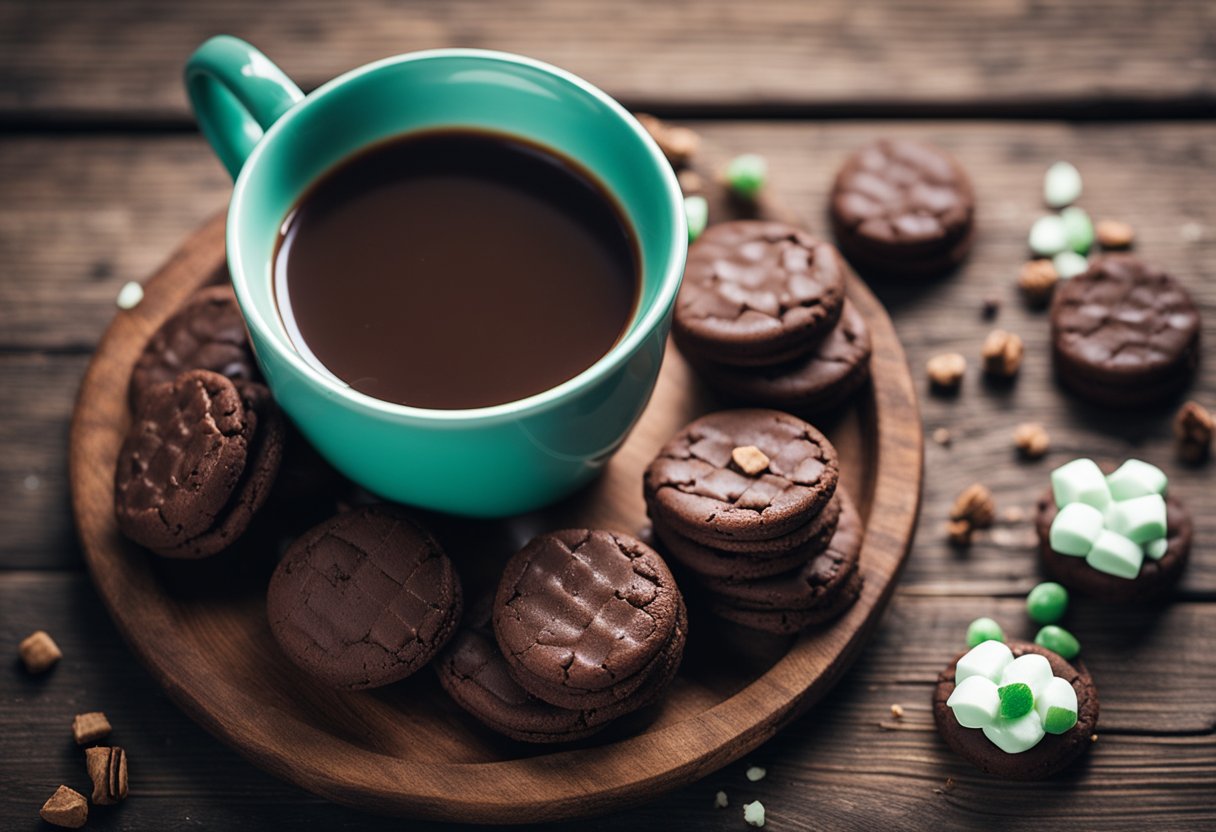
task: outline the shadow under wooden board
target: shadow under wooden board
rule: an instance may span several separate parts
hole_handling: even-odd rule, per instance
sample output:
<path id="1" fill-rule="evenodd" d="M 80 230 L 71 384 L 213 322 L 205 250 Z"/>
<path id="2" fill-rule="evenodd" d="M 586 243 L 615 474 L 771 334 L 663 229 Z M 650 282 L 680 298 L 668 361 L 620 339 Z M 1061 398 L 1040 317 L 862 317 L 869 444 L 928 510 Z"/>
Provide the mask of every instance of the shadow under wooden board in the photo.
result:
<path id="1" fill-rule="evenodd" d="M 867 520 L 860 565 L 866 580 L 860 601 L 835 624 L 790 638 L 777 638 L 692 617 L 681 673 L 661 703 L 582 742 L 566 746 L 529 746 L 497 736 L 461 712 L 443 693 L 429 669 L 385 689 L 355 692 L 335 691 L 312 680 L 283 657 L 265 621 L 265 585 L 275 561 L 275 547 L 198 562 L 165 561 L 128 542 L 118 533 L 113 513 L 113 474 L 118 451 L 130 421 L 125 396 L 130 369 L 149 336 L 193 291 L 224 273 L 223 217 L 218 217 L 193 234 L 146 284 L 144 300 L 133 310 L 118 313 L 101 341 L 83 380 L 71 425 L 70 477 L 77 528 L 95 585 L 123 635 L 173 700 L 200 724 L 261 767 L 324 797 L 369 811 L 450 821 L 535 823 L 619 810 L 705 776 L 757 747 L 826 693 L 856 658 L 880 619 L 907 556 L 919 506 L 923 451 L 918 406 L 903 351 L 882 305 L 859 279 L 851 275 L 847 294 L 870 326 L 873 340 L 872 380 L 831 423 L 820 424 L 840 452 L 842 481 Z M 692 418 L 725 406 L 702 387 L 676 350 L 669 346 L 656 390 L 639 424 L 596 482 L 557 506 L 502 522 L 427 516 L 468 586 L 492 582 L 505 560 L 536 533 L 571 526 L 614 529 L 636 534 L 646 523 L 641 473 L 663 443 Z M 711 219 L 738 215 L 711 185 Z M 762 202 L 765 216 L 787 216 Z"/>

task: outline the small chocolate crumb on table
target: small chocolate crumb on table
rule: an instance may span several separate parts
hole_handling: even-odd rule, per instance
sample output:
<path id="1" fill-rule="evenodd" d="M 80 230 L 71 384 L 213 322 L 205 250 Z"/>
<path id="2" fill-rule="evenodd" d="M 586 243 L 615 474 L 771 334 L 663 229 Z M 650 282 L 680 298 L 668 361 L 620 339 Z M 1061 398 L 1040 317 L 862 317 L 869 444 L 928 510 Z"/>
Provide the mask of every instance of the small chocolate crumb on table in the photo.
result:
<path id="1" fill-rule="evenodd" d="M 1196 828 L 1216 825 L 1216 662 L 1216 512 L 1211 465 L 1189 468 L 1174 457 L 1171 408 L 1121 413 L 1082 404 L 1061 393 L 1051 380 L 1046 314 L 1025 308 L 1016 286 L 1030 224 L 1041 212 L 1042 174 L 1051 162 L 1068 159 L 1084 176 L 1083 206 L 1095 217 L 1127 221 L 1135 230 L 1134 250 L 1179 277 L 1202 308 L 1208 345 L 1216 343 L 1216 56 L 1210 43 L 1216 12 L 1212 3 L 1082 2 L 1035 7 L 995 2 L 860 5 L 842 0 L 691 3 L 422 0 L 389 8 L 378 2 L 207 2 L 3 0 L 0 8 L 0 367 L 0 640 L 12 654 L 0 677 L 0 829 L 35 828 L 38 808 L 62 784 L 87 792 L 89 777 L 70 732 L 74 714 L 104 710 L 131 762 L 130 797 L 118 806 L 91 807 L 88 829 L 400 829 L 403 825 L 328 803 L 266 775 L 217 742 L 172 705 L 119 638 L 83 569 L 67 501 L 67 423 L 80 376 L 124 283 L 146 277 L 182 238 L 225 205 L 231 184 L 192 124 L 180 86 L 180 64 L 204 37 L 224 30 L 253 41 L 307 88 L 366 61 L 407 50 L 453 45 L 506 49 L 553 61 L 599 84 L 631 107 L 686 123 L 728 153 L 756 152 L 768 158 L 773 191 L 814 233 L 826 232 L 825 200 L 836 167 L 858 144 L 883 134 L 930 140 L 955 153 L 974 179 L 979 204 L 977 245 L 961 271 L 929 284 L 875 286 L 891 313 L 919 382 L 926 438 L 947 427 L 950 443 L 926 442 L 926 483 L 919 535 L 894 601 L 868 650 L 828 698 L 750 757 L 650 805 L 594 821 L 594 829 L 735 830 L 743 826 L 742 805 L 760 799 L 771 829 Z M 1022 601 L 1037 580 L 1031 510 L 1051 468 L 1080 454 L 1115 462 L 1132 455 L 1162 465 L 1197 519 L 1195 555 L 1174 602 L 1160 610 L 1115 610 L 1076 600 L 1067 622 L 1102 693 L 1099 737 L 1087 760 L 1059 778 L 1039 785 L 997 783 L 954 757 L 934 731 L 929 699 L 937 673 L 961 647 L 967 622 L 991 615 L 1011 637 L 1034 637 Z M 991 488 L 997 520 L 964 550 L 949 546 L 943 527 L 956 494 L 974 481 Z M 1020 335 L 1026 351 L 1014 384 L 988 384 L 979 373 L 981 342 L 994 327 Z M 64 658 L 44 676 L 28 676 L 16 658 L 17 643 L 38 628 L 51 633 Z M 944 351 L 966 355 L 969 367 L 957 397 L 929 394 L 924 362 Z M 1052 438 L 1044 459 L 1020 459 L 1012 432 L 1022 422 L 1040 422 Z M 1205 361 L 1190 397 L 1216 406 L 1216 361 Z M 1001 301 L 994 321 L 981 314 L 992 297 Z M 744 776 L 751 764 L 768 770 L 757 783 Z M 730 806 L 713 808 L 720 789 Z"/>

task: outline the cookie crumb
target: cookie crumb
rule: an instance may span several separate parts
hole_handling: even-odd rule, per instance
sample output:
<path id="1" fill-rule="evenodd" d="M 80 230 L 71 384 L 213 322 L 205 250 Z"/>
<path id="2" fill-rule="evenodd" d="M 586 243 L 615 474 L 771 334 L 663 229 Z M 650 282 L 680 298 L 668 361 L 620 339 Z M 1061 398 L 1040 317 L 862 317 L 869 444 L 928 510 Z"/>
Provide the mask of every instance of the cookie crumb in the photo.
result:
<path id="1" fill-rule="evenodd" d="M 949 520 L 946 527 L 947 536 L 951 543 L 963 546 L 970 544 L 974 530 L 991 526 L 995 518 L 995 503 L 988 488 L 980 484 L 976 483 L 963 490 L 956 499 L 952 507 Z"/>
<path id="2" fill-rule="evenodd" d="M 133 281 L 129 281 L 120 290 L 116 299 L 116 305 L 123 310 L 132 310 L 142 302 L 144 295 L 144 291 L 142 285 Z"/>
<path id="3" fill-rule="evenodd" d="M 1090 741 L 1091 743 L 1095 743 L 1097 742 L 1099 737 L 1096 733 L 1092 733 L 1090 737 Z"/>
<path id="4" fill-rule="evenodd" d="M 92 802 L 98 805 L 112 805 L 126 798 L 128 793 L 127 757 L 124 749 L 120 747 L 91 747 L 86 750 L 86 764 L 89 775 L 93 783 Z"/>
<path id="5" fill-rule="evenodd" d="M 76 715 L 73 721 L 72 729 L 75 742 L 79 745 L 84 745 L 102 739 L 111 733 L 112 728 L 104 712 L 89 712 Z"/>
<path id="6" fill-rule="evenodd" d="M 714 801 L 714 808 L 717 809 L 726 808 L 728 805 L 728 797 L 725 791 L 720 790 L 716 793 Z"/>
<path id="7" fill-rule="evenodd" d="M 939 445 L 946 447 L 950 446 L 952 442 L 952 434 L 946 427 L 939 427 L 933 431 L 932 437 L 933 441 Z"/>
<path id="8" fill-rule="evenodd" d="M 1018 286 L 1028 304 L 1034 308 L 1042 308 L 1046 306 L 1060 277 L 1051 259 L 1035 259 L 1024 264 L 1018 278 Z"/>
<path id="9" fill-rule="evenodd" d="M 1134 238 L 1134 229 L 1129 223 L 1111 219 L 1102 219 L 1094 226 L 1097 239 L 1102 248 L 1111 250 L 1131 248 Z"/>
<path id="10" fill-rule="evenodd" d="M 966 370 L 966 358 L 958 353 L 943 353 L 931 357 L 925 366 L 932 387 L 942 392 L 951 392 L 958 389 Z"/>
<path id="11" fill-rule="evenodd" d="M 1214 422 L 1212 414 L 1200 404 L 1192 400 L 1185 403 L 1176 414 L 1173 425 L 1178 457 L 1185 462 L 1195 464 L 1202 462 L 1210 455 L 1213 436 Z"/>
<path id="12" fill-rule="evenodd" d="M 896 719 L 901 719 L 904 715 L 904 709 L 902 705 L 898 704 L 893 704 L 890 708 L 892 716 Z"/>
<path id="13" fill-rule="evenodd" d="M 945 790 L 948 791 L 952 790 L 956 786 L 956 782 L 953 777 L 948 777 L 945 782 Z"/>
<path id="14" fill-rule="evenodd" d="M 742 446 L 733 448 L 731 456 L 733 461 L 742 471 L 750 476 L 755 476 L 767 469 L 770 463 L 770 458 L 755 446 Z"/>
<path id="15" fill-rule="evenodd" d="M 994 296 L 988 296 L 983 299 L 981 310 L 981 315 L 982 319 L 990 321 L 996 318 L 999 313 L 1001 303 L 1000 299 Z"/>
<path id="16" fill-rule="evenodd" d="M 1020 454 L 1026 459 L 1038 459 L 1046 454 L 1050 446 L 1050 436 L 1041 424 L 1028 422 L 1019 424 L 1013 432 L 1014 443 Z"/>
<path id="17" fill-rule="evenodd" d="M 671 124 L 649 114 L 639 112 L 634 116 L 650 134 L 671 165 L 676 168 L 686 166 L 690 162 L 700 146 L 700 137 L 696 132 L 688 128 Z"/>
<path id="18" fill-rule="evenodd" d="M 765 810 L 763 804 L 759 801 L 754 801 L 743 805 L 745 823 L 751 826 L 762 827 L 765 825 Z"/>
<path id="19" fill-rule="evenodd" d="M 31 634 L 20 643 L 19 648 L 20 657 L 28 672 L 32 674 L 40 674 L 45 672 L 55 665 L 62 657 L 62 653 L 50 635 L 41 629 Z"/>
<path id="20" fill-rule="evenodd" d="M 745 775 L 750 782 L 756 782 L 762 779 L 766 776 L 767 772 L 765 768 L 757 766 L 752 766 L 747 769 Z"/>
<path id="21" fill-rule="evenodd" d="M 88 817 L 88 804 L 84 796 L 65 785 L 61 785 L 49 799 L 43 805 L 39 813 L 43 820 L 52 825 L 65 828 L 80 828 L 84 826 Z"/>
<path id="22" fill-rule="evenodd" d="M 1020 368 L 1024 349 L 1022 339 L 1017 335 L 1000 329 L 991 331 L 985 340 L 981 351 L 983 368 L 988 375 L 1000 378 L 1011 378 L 1017 375 Z"/>

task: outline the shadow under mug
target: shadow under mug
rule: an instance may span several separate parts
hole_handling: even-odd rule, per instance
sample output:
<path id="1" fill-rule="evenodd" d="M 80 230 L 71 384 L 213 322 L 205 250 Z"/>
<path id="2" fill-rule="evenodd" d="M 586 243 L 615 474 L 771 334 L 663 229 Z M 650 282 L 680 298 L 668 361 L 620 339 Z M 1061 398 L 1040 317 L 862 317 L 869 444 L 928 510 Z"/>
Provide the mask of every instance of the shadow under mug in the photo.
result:
<path id="1" fill-rule="evenodd" d="M 226 229 L 228 266 L 258 363 L 279 404 L 320 453 L 346 476 L 383 498 L 442 511 L 484 517 L 511 515 L 547 505 L 591 480 L 622 443 L 647 404 L 658 375 L 688 246 L 683 199 L 671 168 L 651 138 L 632 116 L 602 91 L 563 70 L 524 57 L 480 50 L 444 49 L 407 54 L 372 63 L 342 75 L 305 96 L 283 72 L 247 42 L 220 35 L 202 44 L 185 66 L 185 84 L 202 131 L 235 180 Z M 298 199 L 320 175 L 367 145 L 408 132 L 454 126 L 481 128 L 525 138 L 575 159 L 595 174 L 621 205 L 637 237 L 642 264 L 640 303 L 623 337 L 605 356 L 579 375 L 542 393 L 502 405 L 466 410 L 421 409 L 390 403 L 362 394 L 310 365 L 293 346 L 275 304 L 271 266 L 279 228 Z M 426 354 L 402 358 L 426 362 Z"/>

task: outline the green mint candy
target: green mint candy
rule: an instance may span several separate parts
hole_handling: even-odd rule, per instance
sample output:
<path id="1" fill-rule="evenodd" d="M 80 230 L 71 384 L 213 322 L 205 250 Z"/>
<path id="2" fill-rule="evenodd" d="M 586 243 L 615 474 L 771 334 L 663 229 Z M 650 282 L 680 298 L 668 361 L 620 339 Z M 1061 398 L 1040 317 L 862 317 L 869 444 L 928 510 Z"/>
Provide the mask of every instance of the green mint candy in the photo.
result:
<path id="1" fill-rule="evenodd" d="M 1103 511 L 1111 501 L 1110 491 L 1102 471 L 1092 459 L 1080 458 L 1072 461 L 1052 471 L 1051 476 L 1051 483 L 1057 507 L 1062 508 L 1069 503 L 1081 502 Z"/>
<path id="2" fill-rule="evenodd" d="M 1084 255 L 1088 253 L 1094 241 L 1094 226 L 1087 212 L 1081 208 L 1075 206 L 1066 208 L 1061 212 L 1060 217 L 1063 223 L 1069 249 L 1080 255 Z"/>
<path id="3" fill-rule="evenodd" d="M 986 641 L 1005 642 L 1004 634 L 999 624 L 989 617 L 981 617 L 972 621 L 968 627 L 966 635 L 967 646 L 971 649 Z"/>
<path id="4" fill-rule="evenodd" d="M 1053 582 L 1043 582 L 1034 587 L 1027 596 L 1026 604 L 1027 612 L 1032 620 L 1040 624 L 1053 624 L 1062 619 L 1067 608 L 1069 597 L 1067 590 L 1060 584 Z"/>
<path id="5" fill-rule="evenodd" d="M 1034 698 L 1032 690 L 1028 684 L 1019 682 L 998 687 L 998 694 L 1000 701 L 999 716 L 1003 719 L 1016 719 L 1023 716 L 1032 710 L 1034 706 Z"/>
<path id="6" fill-rule="evenodd" d="M 1165 495 L 1168 485 L 1168 478 L 1160 468 L 1137 459 L 1128 459 L 1114 472 L 1106 477 L 1110 492 L 1114 500 L 1119 501 L 1155 494 Z"/>
<path id="7" fill-rule="evenodd" d="M 1131 580 L 1138 577 L 1145 555 L 1140 545 L 1120 534 L 1107 529 L 1102 532 L 1086 557 L 1087 564 L 1096 570 L 1122 578 Z"/>
<path id="8" fill-rule="evenodd" d="M 1072 728 L 1078 721 L 1077 711 L 1054 706 L 1047 709 L 1047 716 L 1043 724 L 1044 731 L 1051 734 L 1063 734 Z"/>
<path id="9" fill-rule="evenodd" d="M 704 231 L 707 225 L 708 217 L 708 204 L 704 196 L 686 196 L 684 201 L 687 221 L 689 242 L 695 241 Z"/>
<path id="10" fill-rule="evenodd" d="M 754 199 L 765 183 L 767 172 L 767 162 L 763 157 L 756 154 L 744 154 L 733 159 L 727 167 L 725 176 L 728 186 L 732 192 L 741 197 L 748 199 Z"/>
<path id="11" fill-rule="evenodd" d="M 1044 178 L 1044 199 L 1047 205 L 1053 208 L 1060 208 L 1070 205 L 1080 197 L 1082 190 L 1082 181 L 1081 176 L 1077 168 L 1068 162 L 1061 161 L 1055 163 L 1048 168 Z"/>
<path id="12" fill-rule="evenodd" d="M 1068 248 L 1067 232 L 1062 219 L 1056 215 L 1046 215 L 1036 220 L 1029 233 L 1028 242 L 1029 247 L 1037 256 L 1050 258 Z"/>
<path id="13" fill-rule="evenodd" d="M 1077 639 L 1068 631 L 1055 625 L 1049 625 L 1041 628 L 1035 638 L 1035 643 L 1058 654 L 1063 659 L 1070 660 L 1080 653 L 1080 645 Z"/>
<path id="14" fill-rule="evenodd" d="M 1059 253 L 1052 257 L 1052 263 L 1058 277 L 1063 280 L 1071 279 L 1087 271 L 1090 263 L 1086 257 L 1074 251 L 1067 250 Z"/>

